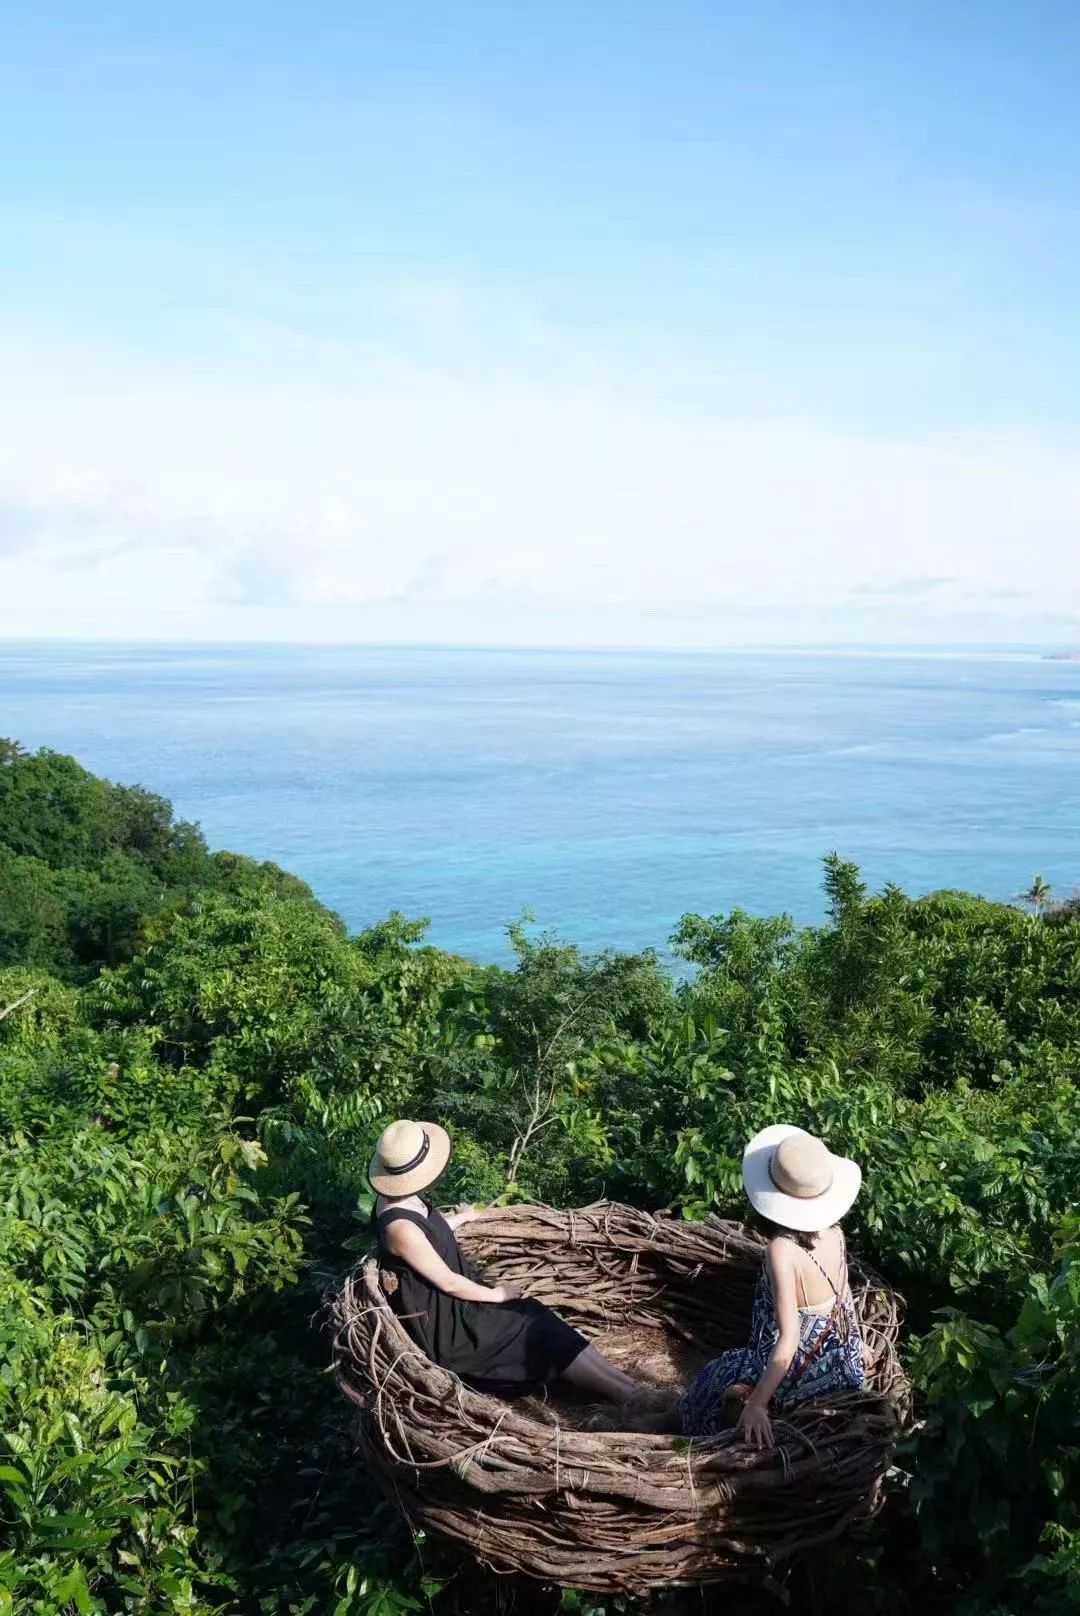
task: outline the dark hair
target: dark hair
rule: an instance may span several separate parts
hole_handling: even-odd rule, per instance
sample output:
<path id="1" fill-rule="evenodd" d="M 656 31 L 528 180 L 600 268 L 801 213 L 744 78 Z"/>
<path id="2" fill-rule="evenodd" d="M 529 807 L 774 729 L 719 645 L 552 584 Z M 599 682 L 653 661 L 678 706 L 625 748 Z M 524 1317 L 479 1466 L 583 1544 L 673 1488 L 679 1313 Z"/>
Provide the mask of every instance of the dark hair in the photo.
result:
<path id="1" fill-rule="evenodd" d="M 805 1250 L 812 1250 L 817 1235 L 825 1231 L 796 1231 L 771 1220 L 752 1208 L 750 1216 L 747 1220 L 748 1224 L 770 1238 L 788 1238 Z"/>
<path id="2" fill-rule="evenodd" d="M 774 1237 L 786 1238 L 791 1240 L 804 1250 L 812 1251 L 818 1233 L 823 1231 L 796 1231 L 780 1225 L 772 1225 Z"/>

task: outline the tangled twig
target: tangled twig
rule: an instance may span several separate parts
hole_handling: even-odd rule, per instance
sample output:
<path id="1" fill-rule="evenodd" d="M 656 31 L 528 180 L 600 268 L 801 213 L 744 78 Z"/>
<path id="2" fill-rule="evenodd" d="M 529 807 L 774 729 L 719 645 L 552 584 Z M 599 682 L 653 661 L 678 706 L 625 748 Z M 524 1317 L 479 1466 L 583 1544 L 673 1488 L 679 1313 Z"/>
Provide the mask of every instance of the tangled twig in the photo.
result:
<path id="1" fill-rule="evenodd" d="M 829 1541 L 878 1508 L 895 1438 L 908 1412 L 908 1390 L 896 1354 L 900 1301 L 879 1277 L 853 1261 L 851 1283 L 874 1363 L 866 1391 L 812 1401 L 784 1415 L 783 1446 L 771 1452 L 749 1451 L 731 1432 L 708 1442 L 579 1427 L 570 1410 L 528 1399 L 510 1405 L 472 1390 L 419 1353 L 386 1300 L 376 1260 L 370 1255 L 351 1272 L 332 1301 L 336 1377 L 360 1409 L 360 1449 L 413 1525 L 467 1546 L 488 1567 L 577 1588 L 641 1593 L 664 1584 L 767 1578 L 791 1555 Z M 527 1273 L 526 1291 L 554 1308 L 588 1336 L 622 1326 L 678 1338 L 709 1354 L 745 1341 L 764 1238 L 737 1224 L 713 1218 L 696 1224 L 605 1202 L 570 1213 L 536 1205 L 494 1209 L 462 1230 L 462 1242 L 491 1279 Z"/>

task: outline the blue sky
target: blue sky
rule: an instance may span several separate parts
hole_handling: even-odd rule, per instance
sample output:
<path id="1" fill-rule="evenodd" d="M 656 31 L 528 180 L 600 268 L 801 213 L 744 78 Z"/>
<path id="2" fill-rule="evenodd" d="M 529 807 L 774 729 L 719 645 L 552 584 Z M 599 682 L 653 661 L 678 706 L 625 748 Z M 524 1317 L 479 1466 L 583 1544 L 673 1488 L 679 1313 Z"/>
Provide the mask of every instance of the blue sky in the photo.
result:
<path id="1" fill-rule="evenodd" d="M 1080 638 L 1080 9 L 1070 4 L 613 4 L 455 4 L 9 5 L 0 73 L 0 411 L 0 631 L 58 635 L 663 644 Z"/>

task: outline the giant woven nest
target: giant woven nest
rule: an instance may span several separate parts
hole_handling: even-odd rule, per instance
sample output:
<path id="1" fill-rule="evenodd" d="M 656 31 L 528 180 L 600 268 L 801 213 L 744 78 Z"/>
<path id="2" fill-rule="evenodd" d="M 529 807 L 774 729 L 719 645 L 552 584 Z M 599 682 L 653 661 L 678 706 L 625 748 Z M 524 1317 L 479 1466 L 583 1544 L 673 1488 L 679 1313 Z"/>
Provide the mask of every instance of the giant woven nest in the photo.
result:
<path id="1" fill-rule="evenodd" d="M 596 1428 L 596 1413 L 567 1397 L 508 1402 L 475 1392 L 419 1352 L 389 1306 L 373 1254 L 351 1272 L 332 1302 L 335 1372 L 340 1386 L 361 1409 L 358 1440 L 369 1465 L 412 1526 L 466 1546 L 489 1568 L 575 1588 L 640 1593 L 663 1584 L 771 1578 L 790 1557 L 836 1538 L 852 1522 L 875 1512 L 908 1392 L 896 1355 L 899 1301 L 879 1277 L 853 1259 L 851 1273 L 859 1316 L 877 1360 L 866 1391 L 811 1402 L 774 1422 L 775 1451 L 749 1451 L 732 1432 L 706 1442 Z M 490 1211 L 461 1231 L 461 1243 L 492 1281 L 509 1280 L 557 1310 L 636 1376 L 663 1387 L 684 1384 L 716 1352 L 745 1341 L 765 1239 L 741 1225 L 712 1218 L 700 1224 L 601 1202 L 576 1212 L 529 1205 Z"/>

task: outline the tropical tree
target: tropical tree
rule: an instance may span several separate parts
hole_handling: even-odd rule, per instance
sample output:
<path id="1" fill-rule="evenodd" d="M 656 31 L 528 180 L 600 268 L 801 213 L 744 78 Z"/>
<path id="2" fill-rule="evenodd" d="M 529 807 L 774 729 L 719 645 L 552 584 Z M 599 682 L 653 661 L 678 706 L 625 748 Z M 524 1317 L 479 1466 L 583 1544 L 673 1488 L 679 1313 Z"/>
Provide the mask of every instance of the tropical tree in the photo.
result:
<path id="1" fill-rule="evenodd" d="M 1032 884 L 1024 893 L 1020 894 L 1020 901 L 1029 907 L 1037 919 L 1044 913 L 1050 903 L 1052 888 L 1040 873 L 1034 877 Z"/>

